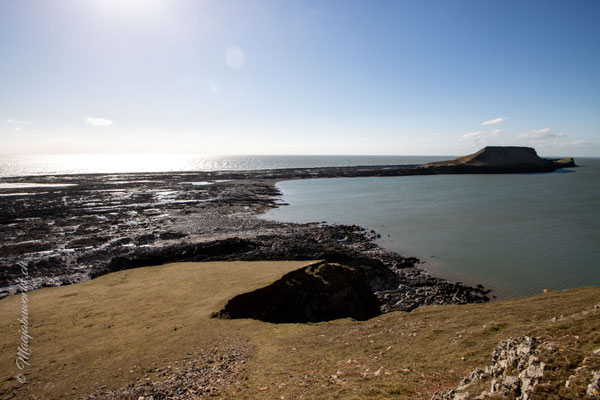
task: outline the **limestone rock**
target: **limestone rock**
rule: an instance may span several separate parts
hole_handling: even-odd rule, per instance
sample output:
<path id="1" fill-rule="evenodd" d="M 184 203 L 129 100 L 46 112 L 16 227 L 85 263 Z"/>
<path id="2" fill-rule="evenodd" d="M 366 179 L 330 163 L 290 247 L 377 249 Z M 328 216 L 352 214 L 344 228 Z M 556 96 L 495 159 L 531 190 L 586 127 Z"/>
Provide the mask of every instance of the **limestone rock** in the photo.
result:
<path id="1" fill-rule="evenodd" d="M 470 398 L 483 399 L 498 396 L 514 398 L 518 400 L 528 400 L 531 394 L 544 375 L 544 364 L 538 357 L 541 349 L 552 346 L 532 337 L 524 336 L 517 338 L 510 338 L 501 342 L 492 353 L 492 363 L 483 369 L 477 369 L 471 372 L 468 376 L 461 379 L 460 384 L 456 389 L 449 389 L 441 393 L 436 393 L 431 400 L 456 400 Z M 490 389 L 479 394 L 471 393 L 479 383 L 484 383 L 489 381 Z"/>

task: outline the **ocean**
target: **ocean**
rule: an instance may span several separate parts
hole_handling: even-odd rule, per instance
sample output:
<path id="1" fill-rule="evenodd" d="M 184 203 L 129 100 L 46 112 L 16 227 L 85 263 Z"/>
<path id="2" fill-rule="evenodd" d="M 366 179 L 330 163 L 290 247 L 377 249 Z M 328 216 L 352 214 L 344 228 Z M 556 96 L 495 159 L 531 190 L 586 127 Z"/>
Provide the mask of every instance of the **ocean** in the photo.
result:
<path id="1" fill-rule="evenodd" d="M 204 155 L 174 154 L 69 154 L 65 155 L 0 155 L 0 177 L 10 177 L 40 175 L 73 174 L 96 173 L 130 173 L 196 171 L 241 170 L 348 166 L 418 164 L 454 158 L 450 156 L 334 156 L 309 155 L 283 156 L 271 155 L 267 156 L 251 155 L 216 156 Z"/>
<path id="2" fill-rule="evenodd" d="M 325 221 L 329 223 L 355 224 L 373 229 L 382 235 L 379 242 L 383 247 L 407 256 L 414 256 L 425 262 L 421 265 L 435 276 L 474 285 L 480 283 L 490 289 L 497 298 L 508 298 L 540 293 L 545 289 L 555 290 L 600 284 L 600 159 L 576 158 L 580 167 L 549 173 L 498 175 L 456 175 L 320 179 L 279 182 L 277 186 L 283 193 L 282 201 L 290 204 L 265 213 L 264 218 L 293 222 L 312 222 Z"/>

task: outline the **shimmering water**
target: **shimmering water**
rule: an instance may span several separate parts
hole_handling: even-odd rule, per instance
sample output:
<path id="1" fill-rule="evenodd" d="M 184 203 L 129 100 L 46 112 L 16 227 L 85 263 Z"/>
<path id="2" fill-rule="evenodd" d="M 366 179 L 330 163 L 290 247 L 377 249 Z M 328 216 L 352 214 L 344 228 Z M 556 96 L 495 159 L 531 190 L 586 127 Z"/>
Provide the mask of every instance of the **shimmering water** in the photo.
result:
<path id="1" fill-rule="evenodd" d="M 239 170 L 316 167 L 371 165 L 418 164 L 452 158 L 447 156 L 300 156 L 259 156 L 255 155 L 245 156 L 219 156 L 172 154 L 69 154 L 67 155 L 22 155 L 0 156 L 0 177 L 39 175 L 93 173 L 159 172 L 190 171 Z"/>
<path id="2" fill-rule="evenodd" d="M 600 159 L 579 159 L 580 168 L 541 174 L 415 176 L 406 177 L 318 179 L 280 182 L 278 186 L 284 195 L 283 200 L 291 205 L 268 211 L 266 218 L 297 222 L 325 221 L 335 223 L 356 224 L 375 229 L 382 234 L 381 245 L 405 255 L 415 256 L 425 261 L 424 267 L 435 275 L 472 284 L 482 283 L 501 298 L 540 293 L 544 288 L 561 289 L 600 284 Z"/>

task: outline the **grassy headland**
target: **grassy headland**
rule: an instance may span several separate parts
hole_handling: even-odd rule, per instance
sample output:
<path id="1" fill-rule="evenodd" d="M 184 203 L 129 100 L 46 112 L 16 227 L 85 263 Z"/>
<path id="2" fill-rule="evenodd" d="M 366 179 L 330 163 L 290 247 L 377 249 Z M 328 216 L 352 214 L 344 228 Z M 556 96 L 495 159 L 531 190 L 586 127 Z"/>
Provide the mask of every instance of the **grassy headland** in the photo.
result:
<path id="1" fill-rule="evenodd" d="M 22 385 L 16 380 L 15 354 L 19 341 L 20 295 L 0 299 L 0 346 L 1 398 L 30 398 L 61 399 L 85 397 L 97 391 L 104 392 L 126 387 L 131 383 L 160 381 L 196 362 L 198 366 L 222 362 L 222 356 L 206 361 L 205 352 L 230 348 L 237 343 L 245 343 L 244 355 L 226 385 L 221 385 L 216 393 L 224 398 L 374 398 L 429 399 L 433 393 L 458 385 L 460 378 L 475 368 L 489 364 L 492 350 L 504 339 L 525 335 L 538 337 L 562 346 L 549 384 L 558 398 L 577 398 L 585 389 L 585 382 L 576 383 L 565 393 L 564 385 L 570 370 L 599 361 L 593 351 L 600 347 L 600 310 L 593 309 L 600 301 L 600 288 L 586 288 L 542 294 L 526 298 L 482 304 L 422 307 L 412 312 L 391 312 L 366 321 L 346 319 L 310 324 L 273 324 L 247 319 L 228 320 L 209 317 L 212 312 L 220 310 L 235 295 L 266 286 L 288 272 L 310 264 L 306 262 L 272 262 L 229 262 L 179 263 L 120 271 L 81 284 L 41 289 L 29 293 L 29 320 L 32 352 L 31 364 L 26 370 L 29 383 Z"/>

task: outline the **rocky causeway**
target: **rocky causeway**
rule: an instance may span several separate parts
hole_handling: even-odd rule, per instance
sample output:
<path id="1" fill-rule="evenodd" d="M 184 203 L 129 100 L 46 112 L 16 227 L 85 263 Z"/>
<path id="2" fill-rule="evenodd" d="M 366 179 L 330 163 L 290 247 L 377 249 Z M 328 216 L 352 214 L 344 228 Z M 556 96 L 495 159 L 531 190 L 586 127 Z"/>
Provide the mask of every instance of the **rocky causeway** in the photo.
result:
<path id="1" fill-rule="evenodd" d="M 323 222 L 300 224 L 270 221 L 257 217 L 267 209 L 282 206 L 275 183 L 280 180 L 318 178 L 479 173 L 549 172 L 558 168 L 574 166 L 573 159 L 547 160 L 539 158 L 533 149 L 525 148 L 504 148 L 486 148 L 473 155 L 447 162 L 418 165 L 339 167 L 235 171 L 63 175 L 1 178 L 0 186 L 0 297 L 16 293 L 22 279 L 29 289 L 75 283 L 118 270 L 177 261 L 258 260 L 323 260 L 360 270 L 379 302 L 380 311 L 411 310 L 422 305 L 484 302 L 489 299 L 483 286 L 473 287 L 432 277 L 419 266 L 419 260 L 389 252 L 376 244 L 377 233 L 358 226 L 330 225 Z M 22 276 L 25 265 L 28 275 Z"/>

